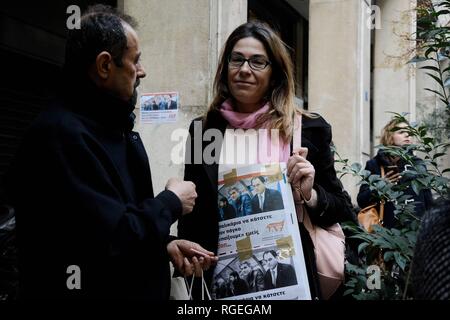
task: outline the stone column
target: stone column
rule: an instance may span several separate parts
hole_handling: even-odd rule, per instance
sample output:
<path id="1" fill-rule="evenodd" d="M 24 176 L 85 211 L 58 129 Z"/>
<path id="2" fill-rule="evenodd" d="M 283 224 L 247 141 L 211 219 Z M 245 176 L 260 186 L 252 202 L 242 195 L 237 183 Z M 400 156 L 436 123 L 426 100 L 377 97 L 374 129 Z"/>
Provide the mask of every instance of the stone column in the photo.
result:
<path id="1" fill-rule="evenodd" d="M 373 108 L 373 141 L 375 146 L 379 144 L 380 133 L 385 124 L 392 118 L 392 114 L 387 111 L 402 113 L 400 112 L 410 112 L 409 120 L 416 120 L 416 79 L 415 64 L 406 64 L 410 58 L 410 52 L 414 47 L 414 43 L 410 40 L 415 31 L 415 12 L 414 10 L 416 1 L 410 0 L 399 0 L 395 1 L 383 0 L 379 0 L 376 4 L 380 7 L 381 13 L 382 28 L 375 30 L 374 41 L 373 64 L 373 93 L 374 97 Z"/>
<path id="2" fill-rule="evenodd" d="M 321 114 L 333 127 L 333 140 L 339 154 L 351 162 L 361 162 L 364 166 L 370 146 L 370 43 L 370 29 L 367 23 L 370 18 L 370 12 L 367 12 L 370 2 L 355 0 L 311 0 L 309 12 L 309 91 L 309 110 Z M 345 177 L 343 181 L 345 188 L 352 196 L 352 200 L 356 204 L 357 187 L 355 178 Z"/>

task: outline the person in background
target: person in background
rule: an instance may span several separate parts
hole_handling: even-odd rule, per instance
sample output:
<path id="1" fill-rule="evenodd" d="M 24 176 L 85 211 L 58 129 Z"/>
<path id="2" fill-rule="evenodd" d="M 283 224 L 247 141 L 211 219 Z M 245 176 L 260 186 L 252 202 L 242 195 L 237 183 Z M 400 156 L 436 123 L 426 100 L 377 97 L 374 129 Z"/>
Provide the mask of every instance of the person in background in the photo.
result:
<path id="1" fill-rule="evenodd" d="M 225 220 L 232 219 L 236 217 L 236 211 L 234 207 L 228 203 L 228 202 L 227 198 L 223 197 L 219 200 L 219 204 L 221 220 Z"/>
<path id="2" fill-rule="evenodd" d="M 236 212 L 236 217 L 241 217 L 249 215 L 253 214 L 252 210 L 251 199 L 249 195 L 245 193 L 242 193 L 238 188 L 234 187 L 232 187 L 229 192 L 231 200 L 230 203 L 234 208 Z"/>
<path id="3" fill-rule="evenodd" d="M 408 168 L 407 162 L 399 157 L 390 155 L 386 152 L 380 149 L 375 157 L 367 162 L 365 168 L 372 174 L 381 175 L 381 167 L 383 167 L 385 172 L 384 179 L 391 183 L 395 184 L 392 189 L 397 190 L 397 184 L 401 186 L 409 186 L 403 192 L 411 197 L 409 201 L 414 202 L 415 212 L 417 216 L 421 216 L 425 211 L 431 207 L 432 199 L 431 191 L 428 189 L 421 190 L 418 195 L 414 192 L 411 186 L 412 178 L 403 175 Z M 405 128 L 410 124 L 402 122 L 400 123 L 395 119 L 391 119 L 382 130 L 381 135 L 380 143 L 385 146 L 390 146 L 403 147 L 412 143 L 412 140 Z M 357 198 L 358 205 L 362 208 L 366 207 L 377 202 L 368 184 L 361 185 Z M 393 202 L 386 202 L 384 206 L 384 217 L 383 226 L 387 228 L 391 228 L 396 226 L 396 219 L 394 213 L 395 208 Z M 423 161 L 417 157 L 413 157 L 415 163 L 419 164 Z"/>
<path id="4" fill-rule="evenodd" d="M 241 278 L 245 280 L 247 282 L 249 289 L 249 293 L 257 292 L 259 291 L 263 291 L 264 289 L 264 275 L 260 268 L 252 268 L 251 264 L 247 261 L 242 261 L 239 267 L 240 269 L 240 274 Z"/>
<path id="5" fill-rule="evenodd" d="M 229 292 L 230 296 L 236 296 L 249 293 L 249 290 L 247 282 L 243 279 L 241 279 L 237 271 L 232 271 L 229 276 Z"/>

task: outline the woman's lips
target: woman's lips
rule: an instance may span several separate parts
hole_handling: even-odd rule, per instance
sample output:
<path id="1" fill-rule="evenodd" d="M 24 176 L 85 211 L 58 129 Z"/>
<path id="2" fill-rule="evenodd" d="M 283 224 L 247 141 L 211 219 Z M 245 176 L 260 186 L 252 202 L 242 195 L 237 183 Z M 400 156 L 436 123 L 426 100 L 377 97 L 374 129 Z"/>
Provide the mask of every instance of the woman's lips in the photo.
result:
<path id="1" fill-rule="evenodd" d="M 253 83 L 244 81 L 235 81 L 235 84 L 239 86 L 249 86 L 253 85 Z"/>

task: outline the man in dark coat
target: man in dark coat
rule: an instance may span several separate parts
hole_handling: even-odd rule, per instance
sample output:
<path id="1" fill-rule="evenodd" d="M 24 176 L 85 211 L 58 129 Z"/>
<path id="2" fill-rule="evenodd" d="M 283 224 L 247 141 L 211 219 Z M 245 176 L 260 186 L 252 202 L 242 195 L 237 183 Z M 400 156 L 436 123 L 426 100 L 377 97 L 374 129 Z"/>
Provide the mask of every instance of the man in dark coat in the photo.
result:
<path id="1" fill-rule="evenodd" d="M 168 299 L 170 290 L 169 256 L 184 275 L 192 273 L 192 261 L 198 271 L 199 262 L 205 266 L 211 262 L 210 255 L 198 245 L 185 240 L 175 240 L 169 236 L 170 227 L 181 215 L 191 211 L 196 197 L 195 184 L 171 178 L 164 191 L 154 196 L 148 159 L 139 135 L 132 130 L 134 123 L 134 108 L 137 96 L 136 89 L 145 72 L 139 61 L 140 53 L 138 38 L 133 28 L 133 20 L 109 7 L 100 5 L 92 8 L 81 17 L 81 29 L 70 30 L 66 50 L 64 93 L 51 108 L 40 115 L 26 136 L 11 169 L 8 181 L 11 202 L 16 210 L 19 257 L 21 298 L 138 298 L 162 300 Z M 205 257 L 197 260 L 191 248 L 203 251 Z"/>
<path id="2" fill-rule="evenodd" d="M 249 195 L 240 191 L 237 187 L 232 187 L 230 191 L 230 197 L 231 199 L 230 203 L 234 208 L 236 213 L 236 217 L 242 217 L 250 215 L 253 213 L 252 210 L 251 199 Z"/>
<path id="3" fill-rule="evenodd" d="M 277 254 L 274 250 L 270 250 L 263 253 L 263 259 L 267 261 L 269 268 L 264 276 L 265 290 L 295 285 L 297 284 L 296 274 L 294 269 L 291 265 L 287 264 L 279 263 L 277 259 Z"/>
<path id="4" fill-rule="evenodd" d="M 251 293 L 255 292 L 262 291 L 265 289 L 264 278 L 264 274 L 261 269 L 257 268 L 252 268 L 252 267 L 248 261 L 243 261 L 239 266 L 240 270 L 240 274 L 241 278 L 245 280 L 247 283 L 249 288 L 249 292 Z"/>
<path id="5" fill-rule="evenodd" d="M 236 211 L 234 207 L 230 204 L 229 204 L 227 199 L 224 197 L 222 197 L 219 202 L 219 206 L 220 218 L 221 221 L 231 219 L 236 218 Z"/>
<path id="6" fill-rule="evenodd" d="M 252 199 L 252 204 L 253 214 L 283 209 L 284 207 L 282 198 L 281 193 L 277 190 L 266 188 L 265 184 L 265 180 L 261 175 L 252 179 L 251 182 L 256 192 L 255 196 Z"/>

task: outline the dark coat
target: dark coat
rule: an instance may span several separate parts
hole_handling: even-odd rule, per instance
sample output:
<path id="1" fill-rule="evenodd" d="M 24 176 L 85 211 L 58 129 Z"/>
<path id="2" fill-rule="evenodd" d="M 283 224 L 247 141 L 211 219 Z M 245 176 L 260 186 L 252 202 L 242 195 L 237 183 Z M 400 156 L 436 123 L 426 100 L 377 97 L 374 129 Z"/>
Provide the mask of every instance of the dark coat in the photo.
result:
<path id="1" fill-rule="evenodd" d="M 235 210 L 236 214 L 236 217 L 240 217 L 247 216 L 252 214 L 252 201 L 249 195 L 244 193 L 240 194 L 236 201 L 232 200 L 230 200 L 230 204 L 232 205 Z"/>
<path id="2" fill-rule="evenodd" d="M 432 195 L 430 190 L 424 190 L 420 191 L 419 195 L 415 194 L 412 188 L 408 187 L 404 192 L 406 194 L 411 196 L 414 201 L 415 207 L 415 212 L 418 217 L 422 216 L 426 210 L 431 208 L 432 200 Z M 381 175 L 381 165 L 385 168 L 385 174 L 390 170 L 385 167 L 392 164 L 382 150 L 379 150 L 376 156 L 367 162 L 365 168 L 373 174 Z M 361 185 L 357 198 L 358 205 L 363 208 L 375 203 L 377 202 L 373 197 L 368 185 Z M 396 221 L 394 214 L 395 207 L 391 202 L 385 203 L 384 212 L 383 227 L 391 228 L 396 226 Z M 401 158 L 397 164 L 398 172 L 403 173 L 405 170 L 405 163 Z M 412 179 L 405 176 L 400 179 L 399 183 L 402 185 L 408 185 L 411 180 Z M 420 158 L 415 158 L 416 163 L 420 163 Z"/>
<path id="3" fill-rule="evenodd" d="M 255 214 L 263 212 L 267 212 L 276 210 L 280 210 L 284 208 L 282 197 L 280 191 L 267 188 L 266 187 L 264 194 L 264 199 L 262 211 L 260 207 L 258 195 L 257 193 L 252 199 L 252 206 L 253 214 Z"/>
<path id="4" fill-rule="evenodd" d="M 216 161 L 212 164 L 203 163 L 195 164 L 194 137 L 211 128 L 218 128 L 223 136 L 227 123 L 218 111 L 211 111 L 203 124 L 201 118 L 195 119 L 190 125 L 190 141 L 186 142 L 192 147 L 188 151 L 185 168 L 185 180 L 192 181 L 196 184 L 196 189 L 198 196 L 192 213 L 184 216 L 179 220 L 178 227 L 179 236 L 200 243 L 204 248 L 217 253 L 219 226 L 218 228 L 219 217 L 217 201 L 218 197 L 218 171 L 220 154 L 215 154 Z M 302 146 L 309 149 L 307 159 L 314 165 L 316 173 L 314 187 L 318 195 L 318 204 L 316 208 L 309 210 L 311 219 L 315 224 L 326 227 L 338 222 L 351 220 L 355 221 L 350 198 L 343 188 L 342 183 L 338 180 L 334 167 L 334 159 L 330 148 L 331 138 L 331 126 L 322 118 L 308 118 L 304 116 L 302 123 Z M 308 232 L 300 222 L 299 226 L 312 297 L 320 297 L 320 292 L 317 277 L 313 244 Z M 214 269 L 212 268 L 205 273 L 206 280 L 210 284 Z M 203 142 L 201 153 L 210 142 Z"/>
<path id="5" fill-rule="evenodd" d="M 131 131 L 134 122 L 130 115 L 134 108 L 102 92 L 89 83 L 71 93 L 39 116 L 29 131 L 17 156 L 9 178 L 10 197 L 16 211 L 22 298 L 138 298 L 168 300 L 170 289 L 170 272 L 166 247 L 169 240 L 170 226 L 182 212 L 182 206 L 177 196 L 169 191 L 164 191 L 154 198 L 148 158 L 138 133 Z M 81 290 L 68 290 L 66 283 L 69 276 L 66 271 L 71 264 L 81 268 Z"/>
<path id="6" fill-rule="evenodd" d="M 231 219 L 236 218 L 236 211 L 234 207 L 230 204 L 227 203 L 224 207 L 220 208 L 220 211 L 222 220 L 227 220 Z"/>
<path id="7" fill-rule="evenodd" d="M 255 269 L 250 272 L 245 279 L 248 284 L 249 290 L 251 293 L 265 290 L 264 277 L 264 273 L 259 269 Z"/>
<path id="8" fill-rule="evenodd" d="M 231 282 L 230 281 L 229 288 L 229 296 L 236 296 L 245 294 L 249 293 L 249 288 L 247 283 L 244 279 L 238 278 Z"/>
<path id="9" fill-rule="evenodd" d="M 275 287 L 273 284 L 271 271 L 272 270 L 268 269 L 264 276 L 265 290 L 267 290 L 289 286 L 296 285 L 297 281 L 295 271 L 291 265 L 282 263 L 277 263 L 277 269 L 276 282 Z"/>

